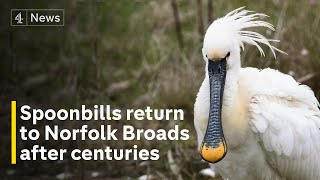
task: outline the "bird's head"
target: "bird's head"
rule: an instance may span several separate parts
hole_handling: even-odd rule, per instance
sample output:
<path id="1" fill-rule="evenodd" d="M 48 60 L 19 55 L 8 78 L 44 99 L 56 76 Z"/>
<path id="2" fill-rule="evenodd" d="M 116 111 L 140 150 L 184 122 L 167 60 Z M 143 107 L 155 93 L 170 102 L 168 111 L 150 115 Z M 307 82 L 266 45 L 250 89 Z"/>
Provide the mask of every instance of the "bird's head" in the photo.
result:
<path id="1" fill-rule="evenodd" d="M 247 30 L 247 28 L 258 27 L 263 27 L 274 30 L 273 25 L 267 22 L 261 20 L 258 18 L 266 17 L 267 15 L 246 10 L 242 7 L 235 10 L 229 13 L 225 16 L 214 21 L 209 27 L 206 32 L 204 39 L 202 51 L 204 60 L 206 61 L 207 73 L 209 77 L 210 87 L 210 108 L 208 125 L 200 151 L 202 158 L 207 161 L 214 163 L 220 161 L 225 155 L 227 151 L 227 148 L 222 129 L 221 118 L 221 114 L 224 88 L 226 77 L 228 73 L 236 72 L 240 67 L 240 53 L 241 49 L 244 49 L 244 44 L 248 44 L 256 46 L 260 52 L 261 56 L 265 56 L 264 52 L 260 45 L 261 44 L 268 46 L 275 57 L 276 57 L 275 51 L 283 53 L 284 52 L 271 45 L 270 42 L 276 42 L 279 40 L 268 39 L 262 35 L 256 32 Z"/>
<path id="2" fill-rule="evenodd" d="M 275 51 L 286 53 L 269 44 L 272 42 L 279 42 L 278 40 L 268 39 L 262 35 L 258 33 L 253 31 L 247 30 L 248 28 L 259 27 L 264 27 L 269 29 L 273 31 L 275 30 L 272 24 L 259 19 L 267 17 L 267 15 L 260 13 L 255 13 L 252 11 L 245 10 L 243 6 L 229 13 L 223 17 L 216 20 L 209 26 L 204 37 L 202 53 L 203 53 L 203 57 L 206 61 L 208 60 L 215 61 L 224 59 L 228 60 L 227 65 L 234 68 L 234 65 L 240 65 L 240 48 L 244 49 L 244 44 L 248 44 L 256 46 L 260 52 L 261 56 L 266 56 L 263 50 L 260 46 L 261 43 L 269 47 L 275 58 L 276 56 Z"/>
<path id="3" fill-rule="evenodd" d="M 232 56 L 239 54 L 239 47 L 237 44 L 236 40 L 232 38 L 231 32 L 221 31 L 217 31 L 217 28 L 213 28 L 211 27 L 215 27 L 211 25 L 208 29 L 204 38 L 203 47 L 202 51 L 204 60 L 207 61 L 209 60 L 214 61 L 218 61 L 224 59 L 230 59 L 231 52 L 232 52 Z M 238 62 L 230 62 L 230 65 L 237 63 Z"/>

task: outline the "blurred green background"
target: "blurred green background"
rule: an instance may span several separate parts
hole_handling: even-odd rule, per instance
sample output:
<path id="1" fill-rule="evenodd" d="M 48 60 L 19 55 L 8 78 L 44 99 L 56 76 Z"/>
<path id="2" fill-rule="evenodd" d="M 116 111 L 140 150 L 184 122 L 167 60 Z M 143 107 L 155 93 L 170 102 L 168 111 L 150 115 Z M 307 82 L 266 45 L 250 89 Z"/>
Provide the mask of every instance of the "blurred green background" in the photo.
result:
<path id="1" fill-rule="evenodd" d="M 180 122 L 181 127 L 190 129 L 191 139 L 186 142 L 162 142 L 158 141 L 116 142 L 38 142 L 50 147 L 85 148 L 102 147 L 106 145 L 117 147 L 132 147 L 133 143 L 145 148 L 159 148 L 161 157 L 159 161 L 151 162 L 122 161 L 102 162 L 21 162 L 16 167 L 8 166 L 10 153 L 9 139 L 10 105 L 6 105 L 0 110 L 1 128 L 0 146 L 1 166 L 2 171 L 0 177 L 12 179 L 24 177 L 30 179 L 59 179 L 59 175 L 65 175 L 63 179 L 129 179 L 151 174 L 157 179 L 209 179 L 199 174 L 200 170 L 209 166 L 201 162 L 197 149 L 195 133 L 193 126 L 193 106 L 196 94 L 204 76 L 204 63 L 201 52 L 203 35 L 207 27 L 217 18 L 236 8 L 244 6 L 249 10 L 264 13 L 270 16 L 267 20 L 276 26 L 275 32 L 263 29 L 254 29 L 268 37 L 282 40 L 275 46 L 288 53 L 288 55 L 278 54 L 277 60 L 273 58 L 272 53 L 265 47 L 266 57 L 260 57 L 259 51 L 254 47 L 246 46 L 241 58 L 243 67 L 250 66 L 260 68 L 271 67 L 291 75 L 297 80 L 311 87 L 319 100 L 320 94 L 320 62 L 319 58 L 320 46 L 320 3 L 316 0 L 302 0 L 294 1 L 284 0 L 244 1 L 232 0 L 227 1 L 221 0 L 161 0 L 156 1 L 136 0 L 107 1 L 99 0 L 87 1 L 83 0 L 29 1 L 14 0 L 1 3 L 1 20 L 0 35 L 1 41 L 0 101 L 8 103 L 15 98 L 19 103 L 32 105 L 39 108 L 73 108 L 82 105 L 109 104 L 116 108 L 144 108 L 148 106 L 155 108 L 181 108 L 185 110 L 185 121 Z M 10 27 L 10 12 L 11 8 L 50 8 L 65 9 L 65 27 Z M 138 123 L 132 122 L 136 127 L 170 129 L 175 123 L 162 122 Z M 172 153 L 177 170 L 168 162 L 168 152 Z M 79 123 L 62 124 L 69 128 L 79 127 Z M 17 148 L 30 146 L 20 141 Z M 119 127 L 128 122 L 122 121 L 114 125 Z M 92 176 L 93 171 L 101 174 L 96 178 Z"/>

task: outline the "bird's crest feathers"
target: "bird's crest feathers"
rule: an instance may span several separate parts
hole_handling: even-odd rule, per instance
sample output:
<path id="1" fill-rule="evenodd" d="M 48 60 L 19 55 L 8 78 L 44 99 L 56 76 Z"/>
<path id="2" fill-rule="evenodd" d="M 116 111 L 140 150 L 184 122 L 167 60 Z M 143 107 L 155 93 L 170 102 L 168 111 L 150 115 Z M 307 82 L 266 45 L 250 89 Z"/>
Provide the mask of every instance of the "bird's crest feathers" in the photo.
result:
<path id="1" fill-rule="evenodd" d="M 256 46 L 262 56 L 266 56 L 264 52 L 260 45 L 260 43 L 268 46 L 271 50 L 276 59 L 275 51 L 286 54 L 285 52 L 271 45 L 270 42 L 279 42 L 279 40 L 269 39 L 262 35 L 258 33 L 253 31 L 245 30 L 245 29 L 253 27 L 265 27 L 275 32 L 273 25 L 265 21 L 259 19 L 264 17 L 268 17 L 267 15 L 260 13 L 256 13 L 252 11 L 245 10 L 243 6 L 230 12 L 225 16 L 214 21 L 212 25 L 211 24 L 212 28 L 218 28 L 218 30 L 231 32 L 235 34 L 239 41 L 239 46 L 244 50 L 244 43 Z"/>

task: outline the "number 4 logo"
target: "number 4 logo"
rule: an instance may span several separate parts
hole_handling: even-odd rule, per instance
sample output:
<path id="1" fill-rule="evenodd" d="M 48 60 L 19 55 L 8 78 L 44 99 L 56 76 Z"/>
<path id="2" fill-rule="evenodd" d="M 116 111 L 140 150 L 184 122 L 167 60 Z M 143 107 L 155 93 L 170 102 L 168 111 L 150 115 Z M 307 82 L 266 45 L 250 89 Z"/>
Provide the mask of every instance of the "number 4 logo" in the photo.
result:
<path id="1" fill-rule="evenodd" d="M 19 12 L 19 14 L 15 17 L 15 21 L 18 21 L 15 23 L 20 24 L 24 23 L 23 22 L 22 23 L 23 19 L 21 15 L 21 12 Z"/>
<path id="2" fill-rule="evenodd" d="M 14 26 L 25 26 L 27 25 L 26 18 L 26 10 L 16 9 L 12 9 L 11 12 L 11 25 Z"/>

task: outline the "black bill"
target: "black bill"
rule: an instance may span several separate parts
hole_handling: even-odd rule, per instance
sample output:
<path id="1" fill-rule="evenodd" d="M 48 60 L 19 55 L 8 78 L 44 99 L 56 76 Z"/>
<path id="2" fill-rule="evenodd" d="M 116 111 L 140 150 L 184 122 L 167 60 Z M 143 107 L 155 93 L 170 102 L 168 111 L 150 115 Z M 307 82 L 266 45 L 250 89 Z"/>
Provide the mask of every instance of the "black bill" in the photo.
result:
<path id="1" fill-rule="evenodd" d="M 223 96 L 225 82 L 226 76 L 226 58 L 220 59 L 222 60 L 214 61 L 208 60 L 208 70 L 210 86 L 210 106 L 208 123 L 206 132 L 201 146 L 200 153 L 202 158 L 206 161 L 211 163 L 215 163 L 223 159 L 226 154 L 227 150 L 227 146 L 224 138 L 221 119 L 221 115 Z"/>

